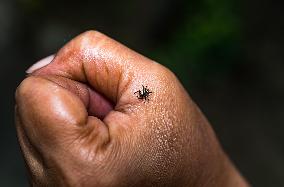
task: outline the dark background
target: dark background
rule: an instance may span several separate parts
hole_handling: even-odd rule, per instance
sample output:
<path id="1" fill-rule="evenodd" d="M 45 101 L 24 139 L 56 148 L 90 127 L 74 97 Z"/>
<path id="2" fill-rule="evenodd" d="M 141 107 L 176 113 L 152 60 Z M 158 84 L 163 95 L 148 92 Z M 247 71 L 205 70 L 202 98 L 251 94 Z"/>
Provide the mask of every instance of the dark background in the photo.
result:
<path id="1" fill-rule="evenodd" d="M 1 148 L 0 157 L 0 186 L 28 186 L 23 162 L 17 142 L 13 120 L 14 92 L 17 86 L 25 76 L 25 70 L 36 61 L 53 53 L 71 38 L 86 30 L 96 29 L 114 38 L 135 50 L 167 66 L 174 71 L 194 99 L 202 109 L 212 124 L 224 148 L 246 178 L 255 186 L 284 186 L 284 138 L 283 134 L 284 102 L 284 20 L 284 10 L 281 1 L 261 0 L 249 0 L 245 1 L 229 0 L 169 0 L 81 1 L 37 0 L 0 0 L 0 52 L 1 108 L 0 144 Z"/>

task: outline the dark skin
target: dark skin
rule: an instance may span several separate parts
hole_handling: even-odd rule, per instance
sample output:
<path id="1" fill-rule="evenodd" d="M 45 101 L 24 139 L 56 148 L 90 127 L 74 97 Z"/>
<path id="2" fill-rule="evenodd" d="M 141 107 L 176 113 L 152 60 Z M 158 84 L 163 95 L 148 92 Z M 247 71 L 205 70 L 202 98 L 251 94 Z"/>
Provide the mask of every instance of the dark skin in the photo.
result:
<path id="1" fill-rule="evenodd" d="M 28 169 L 32 186 L 96 186 L 100 187 L 121 186 L 175 186 L 179 187 L 218 186 L 244 187 L 248 185 L 221 148 L 210 125 L 202 113 L 189 96 L 173 73 L 161 65 L 133 51 L 97 31 L 88 31 L 76 37 L 58 51 L 51 63 L 39 69 L 35 70 L 21 83 L 16 92 L 16 127 L 19 141 Z M 151 94 L 146 97 L 145 90 L 139 91 L 142 85 L 147 86 Z M 142 99 L 149 99 L 149 102 L 143 102 Z"/>

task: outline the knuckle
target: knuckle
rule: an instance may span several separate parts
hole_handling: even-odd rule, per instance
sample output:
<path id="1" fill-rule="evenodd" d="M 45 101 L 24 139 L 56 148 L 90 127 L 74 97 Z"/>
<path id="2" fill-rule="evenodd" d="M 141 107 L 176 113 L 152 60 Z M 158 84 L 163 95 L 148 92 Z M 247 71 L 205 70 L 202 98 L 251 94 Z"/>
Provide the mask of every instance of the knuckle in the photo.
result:
<path id="1" fill-rule="evenodd" d="M 100 42 L 100 41 L 105 39 L 107 37 L 98 31 L 90 30 L 91 31 L 87 31 L 81 34 L 77 37 L 75 39 L 75 44 L 79 46 L 79 49 L 83 50 L 87 49 L 91 47 L 93 48 L 97 46 Z"/>
<path id="2" fill-rule="evenodd" d="M 93 30 L 89 30 L 79 35 L 69 42 L 61 51 L 64 56 L 68 56 L 69 59 L 71 57 L 78 58 L 81 60 L 89 60 L 95 57 L 96 57 L 97 52 L 98 54 L 100 50 L 103 46 L 108 37 L 101 33 L 97 31 Z"/>
<path id="3" fill-rule="evenodd" d="M 175 80 L 176 78 L 176 76 L 171 70 L 164 66 L 162 66 L 161 71 L 164 76 L 170 80 Z"/>
<path id="4" fill-rule="evenodd" d="M 79 37 L 86 38 L 91 38 L 99 35 L 103 35 L 101 33 L 95 30 L 90 30 L 86 31 L 79 35 Z"/>
<path id="5" fill-rule="evenodd" d="M 175 83 L 177 81 L 177 77 L 176 76 L 171 70 L 164 66 L 160 64 L 156 63 L 155 65 L 159 66 L 157 67 L 159 68 L 152 68 L 157 70 L 155 70 L 156 72 L 154 73 L 158 75 L 155 77 L 158 77 L 159 81 L 160 82 L 164 84 L 166 87 L 169 84 Z"/>

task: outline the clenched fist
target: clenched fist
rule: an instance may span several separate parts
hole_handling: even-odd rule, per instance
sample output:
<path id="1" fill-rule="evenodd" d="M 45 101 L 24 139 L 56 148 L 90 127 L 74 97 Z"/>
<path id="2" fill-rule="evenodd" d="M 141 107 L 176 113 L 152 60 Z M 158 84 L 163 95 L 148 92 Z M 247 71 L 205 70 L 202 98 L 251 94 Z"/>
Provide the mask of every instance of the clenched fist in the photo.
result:
<path id="1" fill-rule="evenodd" d="M 95 31 L 88 31 L 76 37 L 59 50 L 57 54 L 46 59 L 33 66 L 29 71 L 28 77 L 21 83 L 16 92 L 16 127 L 19 141 L 30 176 L 31 186 L 90 186 L 99 187 L 146 186 L 163 187 L 169 186 L 180 187 L 203 186 L 213 187 L 247 186 L 245 181 L 234 167 L 221 148 L 208 122 L 172 72 L 161 65 L 131 50 L 102 34 Z"/>

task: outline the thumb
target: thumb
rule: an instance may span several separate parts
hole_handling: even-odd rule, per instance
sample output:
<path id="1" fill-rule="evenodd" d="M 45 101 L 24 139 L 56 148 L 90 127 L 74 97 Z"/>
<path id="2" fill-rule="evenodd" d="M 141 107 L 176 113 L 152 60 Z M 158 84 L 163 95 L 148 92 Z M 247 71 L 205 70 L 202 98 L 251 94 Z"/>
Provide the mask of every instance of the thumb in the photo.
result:
<path id="1" fill-rule="evenodd" d="M 100 144 L 104 144 L 108 139 L 107 127 L 97 117 L 89 116 L 83 102 L 74 94 L 61 86 L 47 79 L 39 77 L 35 77 L 31 76 L 23 81 L 17 90 L 16 95 L 16 105 L 17 125 L 17 129 L 24 129 L 20 132 L 24 132 L 30 143 L 41 150 L 53 152 L 59 150 L 65 151 L 70 148 L 65 145 L 71 145 L 75 141 L 79 141 L 78 134 L 88 133 L 92 135 L 99 133 L 100 137 L 94 136 L 96 141 L 92 142 L 93 145 Z"/>
<path id="2" fill-rule="evenodd" d="M 83 102 L 73 93 L 49 80 L 39 77 L 32 76 L 23 81 L 17 90 L 16 95 L 16 127 L 19 142 L 29 170 L 28 170 L 34 186 L 61 186 L 62 178 L 71 182 L 77 178 L 79 170 L 75 168 L 83 167 L 86 171 L 90 162 L 86 162 L 90 154 L 90 144 L 92 148 L 92 153 L 99 157 L 97 150 L 105 145 L 109 142 L 109 136 L 107 128 L 102 121 L 95 117 L 89 116 Z M 73 171 L 71 176 L 69 171 Z M 53 184 L 53 179 L 57 185 Z"/>

